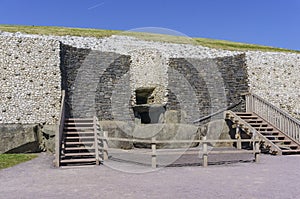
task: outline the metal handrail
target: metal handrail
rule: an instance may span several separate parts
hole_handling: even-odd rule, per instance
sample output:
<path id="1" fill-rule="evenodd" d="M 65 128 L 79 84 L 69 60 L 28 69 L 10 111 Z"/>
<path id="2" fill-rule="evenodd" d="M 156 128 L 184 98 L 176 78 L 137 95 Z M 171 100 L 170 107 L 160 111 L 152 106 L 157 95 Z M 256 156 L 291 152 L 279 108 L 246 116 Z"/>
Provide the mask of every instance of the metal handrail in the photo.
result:
<path id="1" fill-rule="evenodd" d="M 245 96 L 246 100 L 246 111 L 249 112 L 253 112 L 255 113 L 276 127 L 280 130 L 288 135 L 294 139 L 300 142 L 300 121 L 291 116 L 290 114 L 285 111 L 282 110 L 255 94 L 251 93 L 247 93 Z"/>
<path id="2" fill-rule="evenodd" d="M 228 110 L 230 110 L 239 105 L 243 102 L 242 101 L 241 99 L 238 103 L 231 104 L 231 105 L 226 107 L 226 108 L 221 109 L 213 113 L 198 119 L 192 122 L 195 123 L 201 122 L 208 119 L 212 117 Z"/>

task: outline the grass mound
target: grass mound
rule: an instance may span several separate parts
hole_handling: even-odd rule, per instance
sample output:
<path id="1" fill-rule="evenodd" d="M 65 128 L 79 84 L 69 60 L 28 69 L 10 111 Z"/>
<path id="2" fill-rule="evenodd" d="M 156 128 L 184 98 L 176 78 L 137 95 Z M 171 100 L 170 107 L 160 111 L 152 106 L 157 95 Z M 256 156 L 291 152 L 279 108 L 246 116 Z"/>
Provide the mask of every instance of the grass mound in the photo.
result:
<path id="1" fill-rule="evenodd" d="M 300 53 L 300 51 L 286 49 L 280 48 L 274 48 L 274 47 L 243 43 L 212 39 L 204 38 L 191 38 L 191 40 L 187 39 L 184 37 L 168 35 L 150 33 L 138 32 L 131 32 L 112 30 L 108 30 L 85 28 L 72 28 L 49 26 L 33 26 L 11 25 L 0 25 L 0 30 L 8 32 L 20 32 L 30 34 L 49 35 L 64 36 L 69 35 L 73 36 L 90 37 L 95 37 L 99 38 L 104 37 L 108 37 L 112 35 L 123 35 L 132 36 L 144 40 L 164 42 L 184 44 L 185 43 L 192 43 L 195 45 L 199 45 L 211 48 L 227 50 L 244 51 L 249 51 L 247 50 L 256 51 L 282 52 L 287 52 Z"/>

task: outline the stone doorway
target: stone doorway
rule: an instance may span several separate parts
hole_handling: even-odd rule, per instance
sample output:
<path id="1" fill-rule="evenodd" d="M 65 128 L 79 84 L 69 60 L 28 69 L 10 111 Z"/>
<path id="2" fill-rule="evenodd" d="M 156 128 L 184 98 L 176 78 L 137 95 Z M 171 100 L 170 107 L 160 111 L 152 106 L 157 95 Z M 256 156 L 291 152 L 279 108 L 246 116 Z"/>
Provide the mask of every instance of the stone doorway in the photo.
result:
<path id="1" fill-rule="evenodd" d="M 166 110 L 166 107 L 162 105 L 156 104 L 154 105 L 144 104 L 142 105 L 137 105 L 133 107 L 135 118 L 136 122 L 142 124 L 150 124 L 159 123 L 163 123 L 163 116 Z"/>
<path id="2" fill-rule="evenodd" d="M 142 87 L 144 88 L 139 88 L 135 90 L 135 93 L 136 105 L 133 106 L 134 113 L 137 123 L 146 124 L 161 123 L 162 121 L 163 115 L 166 110 L 166 107 L 160 104 L 155 104 L 155 95 L 154 93 L 155 87 Z"/>

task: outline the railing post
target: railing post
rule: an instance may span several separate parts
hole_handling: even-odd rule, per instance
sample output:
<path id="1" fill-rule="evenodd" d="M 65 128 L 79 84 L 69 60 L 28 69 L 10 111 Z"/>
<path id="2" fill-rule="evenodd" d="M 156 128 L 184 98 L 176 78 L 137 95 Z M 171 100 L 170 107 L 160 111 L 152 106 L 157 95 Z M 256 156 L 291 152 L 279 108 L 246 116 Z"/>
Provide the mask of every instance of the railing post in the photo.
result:
<path id="1" fill-rule="evenodd" d="M 108 160 L 108 133 L 107 131 L 103 131 L 103 161 L 106 160 Z"/>
<path id="2" fill-rule="evenodd" d="M 237 149 L 242 149 L 242 145 L 240 133 L 238 120 L 235 121 L 236 132 L 235 137 L 237 140 Z"/>
<path id="3" fill-rule="evenodd" d="M 65 90 L 62 90 L 61 95 L 61 102 L 60 115 L 57 128 L 56 130 L 55 141 L 55 165 L 56 167 L 60 167 L 61 153 L 62 147 L 63 131 L 65 119 Z"/>
<path id="4" fill-rule="evenodd" d="M 254 136 L 254 142 L 253 140 L 254 146 L 254 148 L 255 152 L 254 150 L 255 156 L 255 162 L 258 163 L 260 159 L 260 151 L 259 140 L 257 136 Z"/>
<path id="5" fill-rule="evenodd" d="M 98 140 L 98 131 L 97 124 L 98 120 L 96 116 L 94 116 L 93 121 L 94 131 L 95 147 L 96 164 L 97 165 L 101 164 L 100 163 L 99 153 Z"/>
<path id="6" fill-rule="evenodd" d="M 157 162 L 156 155 L 157 157 L 156 150 L 156 139 L 157 138 L 153 137 L 152 138 L 151 142 L 152 141 L 151 145 L 152 153 L 152 167 L 154 170 L 157 166 Z"/>
<path id="7" fill-rule="evenodd" d="M 205 136 L 202 137 L 203 145 L 203 167 L 207 167 L 208 165 L 208 152 L 207 148 L 208 150 L 207 145 L 207 141 L 206 143 L 207 137 Z"/>
<path id="8" fill-rule="evenodd" d="M 245 97 L 246 101 L 246 112 L 253 112 L 253 96 L 252 95 L 248 93 Z"/>

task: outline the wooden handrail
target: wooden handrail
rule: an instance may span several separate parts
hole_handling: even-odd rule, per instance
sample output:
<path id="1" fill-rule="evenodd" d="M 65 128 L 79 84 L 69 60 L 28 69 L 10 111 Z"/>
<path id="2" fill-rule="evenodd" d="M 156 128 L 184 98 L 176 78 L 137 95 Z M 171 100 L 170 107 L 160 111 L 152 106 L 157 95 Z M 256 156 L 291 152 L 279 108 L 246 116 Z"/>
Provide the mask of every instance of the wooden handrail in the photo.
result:
<path id="1" fill-rule="evenodd" d="M 262 98 L 255 94 L 249 93 L 248 92 L 245 96 L 246 100 L 246 112 L 253 112 L 255 113 L 276 127 L 280 130 L 288 135 L 295 140 L 299 142 L 300 142 L 300 121 L 291 116 L 290 114 L 285 111 L 282 110 L 268 102 Z"/>
<path id="2" fill-rule="evenodd" d="M 55 166 L 58 167 L 60 166 L 60 162 L 61 156 L 60 158 L 61 152 L 62 142 L 63 136 L 63 132 L 65 117 L 65 90 L 62 90 L 61 95 L 61 103 L 60 116 L 58 122 L 55 139 Z"/>
<path id="3" fill-rule="evenodd" d="M 100 163 L 99 151 L 98 142 L 98 125 L 97 127 L 98 123 L 98 119 L 95 115 L 93 118 L 94 137 L 95 153 L 96 161 L 96 165 L 99 165 Z"/>
<path id="4" fill-rule="evenodd" d="M 233 112 L 232 111 L 228 111 L 226 115 L 226 119 L 230 119 L 236 123 L 234 124 L 239 126 L 238 130 L 240 128 L 250 136 L 253 138 L 255 136 L 259 136 L 260 138 L 264 137 L 263 135 L 248 123 L 242 119 Z M 281 151 L 279 147 L 277 145 L 273 144 L 270 140 L 267 139 L 263 141 L 270 146 L 272 147 L 270 149 L 273 151 L 277 151 L 278 154 Z M 241 126 L 242 124 L 242 128 Z M 244 140 L 243 138 L 242 140 Z"/>

